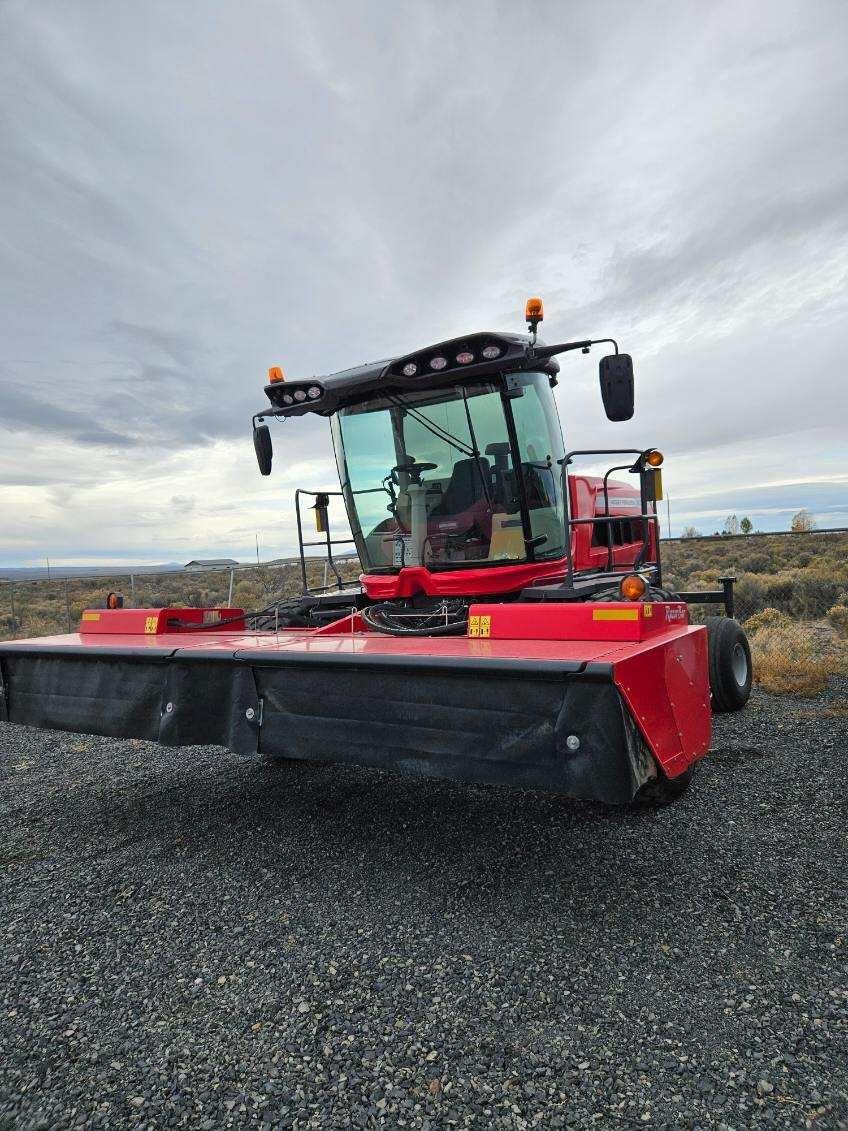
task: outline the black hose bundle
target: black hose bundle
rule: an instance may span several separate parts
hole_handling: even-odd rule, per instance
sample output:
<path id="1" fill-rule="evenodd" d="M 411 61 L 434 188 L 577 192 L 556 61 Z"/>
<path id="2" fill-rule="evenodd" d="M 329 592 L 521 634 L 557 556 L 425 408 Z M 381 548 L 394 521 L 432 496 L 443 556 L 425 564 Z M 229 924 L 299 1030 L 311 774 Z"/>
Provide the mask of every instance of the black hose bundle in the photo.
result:
<path id="1" fill-rule="evenodd" d="M 458 599 L 443 599 L 428 601 L 416 599 L 410 601 L 397 600 L 380 602 L 361 609 L 361 615 L 366 624 L 374 631 L 396 636 L 439 636 L 464 634 L 467 628 L 468 608 L 466 601 Z"/>

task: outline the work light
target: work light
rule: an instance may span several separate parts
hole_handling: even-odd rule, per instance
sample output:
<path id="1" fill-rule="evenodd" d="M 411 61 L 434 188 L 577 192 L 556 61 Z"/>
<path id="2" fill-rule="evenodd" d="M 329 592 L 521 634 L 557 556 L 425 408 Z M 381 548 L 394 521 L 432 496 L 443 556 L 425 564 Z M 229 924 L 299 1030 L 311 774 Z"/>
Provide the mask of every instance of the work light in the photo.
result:
<path id="1" fill-rule="evenodd" d="M 641 599 L 645 594 L 647 590 L 647 585 L 644 579 L 638 574 L 629 574 L 622 579 L 620 583 L 620 591 L 621 597 L 625 600 L 637 601 Z"/>

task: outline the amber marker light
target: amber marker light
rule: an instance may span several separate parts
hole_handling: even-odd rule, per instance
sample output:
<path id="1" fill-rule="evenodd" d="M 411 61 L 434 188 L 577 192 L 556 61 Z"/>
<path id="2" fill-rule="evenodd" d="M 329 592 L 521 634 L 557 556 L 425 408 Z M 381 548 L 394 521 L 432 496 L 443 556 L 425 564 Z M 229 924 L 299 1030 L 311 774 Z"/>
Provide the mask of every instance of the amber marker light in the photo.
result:
<path id="1" fill-rule="evenodd" d="M 663 463 L 664 459 L 663 454 L 656 449 L 648 451 L 645 458 L 648 465 L 654 468 L 659 468 Z"/>
<path id="2" fill-rule="evenodd" d="M 539 322 L 543 320 L 544 316 L 544 308 L 542 299 L 538 297 L 532 297 L 527 299 L 525 306 L 525 320 L 529 322 Z"/>
<path id="3" fill-rule="evenodd" d="M 621 595 L 624 600 L 636 601 L 641 599 L 646 594 L 647 588 L 645 580 L 637 574 L 631 574 L 624 577 L 620 584 L 620 591 Z"/>
<path id="4" fill-rule="evenodd" d="M 283 369 L 278 366 L 274 366 L 268 368 L 268 377 L 269 383 L 276 383 L 285 381 L 285 375 Z"/>

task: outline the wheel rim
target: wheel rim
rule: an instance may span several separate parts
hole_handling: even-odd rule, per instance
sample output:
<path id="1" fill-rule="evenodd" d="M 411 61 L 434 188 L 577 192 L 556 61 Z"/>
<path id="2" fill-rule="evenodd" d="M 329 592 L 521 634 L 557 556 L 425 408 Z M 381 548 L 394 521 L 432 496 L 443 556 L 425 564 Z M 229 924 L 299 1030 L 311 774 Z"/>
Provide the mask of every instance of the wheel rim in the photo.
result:
<path id="1" fill-rule="evenodd" d="M 733 648 L 731 659 L 731 664 L 734 677 L 738 685 L 742 687 L 746 685 L 748 674 L 748 661 L 746 653 L 741 643 L 737 642 Z"/>

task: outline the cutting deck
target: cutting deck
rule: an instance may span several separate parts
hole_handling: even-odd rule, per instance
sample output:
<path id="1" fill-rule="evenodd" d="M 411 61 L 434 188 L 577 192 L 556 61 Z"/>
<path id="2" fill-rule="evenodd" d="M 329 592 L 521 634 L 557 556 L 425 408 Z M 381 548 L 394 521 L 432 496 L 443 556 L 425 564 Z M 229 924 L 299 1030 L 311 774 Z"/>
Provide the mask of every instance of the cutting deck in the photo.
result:
<path id="1" fill-rule="evenodd" d="M 653 772 L 652 754 L 671 777 L 705 754 L 709 741 L 709 689 L 703 680 L 706 634 L 702 628 L 666 624 L 663 616 L 632 621 L 596 621 L 604 639 L 542 639 L 528 639 L 515 605 L 499 639 L 498 616 L 504 606 L 471 606 L 471 632 L 484 620 L 487 636 L 395 638 L 366 630 L 356 612 L 322 628 L 255 632 L 223 629 L 142 634 L 96 631 L 0 644 L 3 717 L 12 722 L 120 737 L 146 738 L 172 745 L 219 744 L 246 754 L 259 752 L 272 757 L 326 759 L 395 768 L 410 773 L 547 788 L 612 801 L 630 800 Z M 572 622 L 592 613 L 589 605 L 559 608 Z M 674 698 L 655 693 L 671 676 Z M 158 610 L 133 610 L 147 622 Z M 608 605 L 599 610 L 605 618 L 617 611 Z"/>

